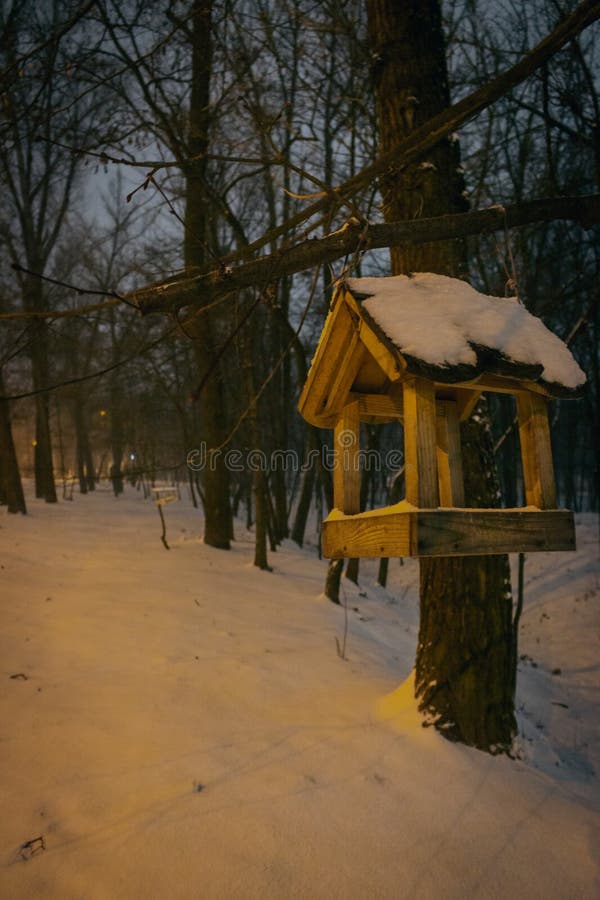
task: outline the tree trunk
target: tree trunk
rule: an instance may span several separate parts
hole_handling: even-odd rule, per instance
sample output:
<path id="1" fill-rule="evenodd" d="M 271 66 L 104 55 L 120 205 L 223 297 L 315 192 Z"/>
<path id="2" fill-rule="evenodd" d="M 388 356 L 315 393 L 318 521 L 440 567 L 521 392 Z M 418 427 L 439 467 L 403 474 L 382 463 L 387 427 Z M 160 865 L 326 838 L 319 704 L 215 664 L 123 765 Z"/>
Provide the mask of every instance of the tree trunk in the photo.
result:
<path id="1" fill-rule="evenodd" d="M 191 14 L 192 82 L 189 115 L 189 130 L 185 156 L 193 161 L 186 163 L 183 170 L 185 178 L 184 262 L 190 276 L 206 261 L 206 243 L 208 219 L 207 199 L 204 185 L 207 172 L 206 155 L 209 146 L 210 102 L 210 85 L 212 58 L 212 38 L 211 27 L 212 3 L 207 0 L 193 0 Z M 232 530 L 232 519 L 229 495 L 229 475 L 221 454 L 210 457 L 210 451 L 219 447 L 226 435 L 225 402 L 220 366 L 216 366 L 203 388 L 199 399 L 202 428 L 201 438 L 205 441 L 209 456 L 208 463 L 204 471 L 204 489 L 202 497 L 205 520 L 204 542 L 213 547 L 229 549 Z M 200 377 L 204 375 L 214 356 L 217 342 L 211 313 L 202 313 L 187 327 L 194 340 L 195 357 Z"/>
<path id="2" fill-rule="evenodd" d="M 316 474 L 316 465 L 312 460 L 302 475 L 302 480 L 301 489 L 291 534 L 292 539 L 299 547 L 303 546 L 305 532 L 314 489 Z"/>
<path id="3" fill-rule="evenodd" d="M 270 571 L 267 554 L 267 498 L 266 493 L 267 489 L 265 473 L 260 469 L 253 473 L 253 487 L 255 502 L 255 546 L 254 565 L 260 569 Z"/>
<path id="4" fill-rule="evenodd" d="M 266 474 L 259 462 L 252 474 L 252 488 L 255 505 L 255 548 L 254 565 L 263 570 L 270 570 L 267 554 L 267 537 L 269 530 L 269 501 Z M 241 342 L 241 348 L 244 382 L 247 401 L 250 404 L 255 393 L 254 372 L 253 341 L 254 330 L 248 327 Z M 258 416 L 258 403 L 254 402 L 250 407 L 247 418 L 249 425 L 249 434 L 252 445 L 254 451 L 261 451 L 261 431 Z M 271 538 L 271 547 L 273 550 L 273 543 Z"/>
<path id="5" fill-rule="evenodd" d="M 289 536 L 287 498 L 287 489 L 285 471 L 277 465 L 271 472 L 271 481 L 273 493 L 274 509 L 273 508 L 274 521 L 275 541 L 279 544 Z M 281 439 L 277 442 L 279 447 L 285 447 Z M 280 415 L 283 415 L 283 403 L 281 403 Z"/>
<path id="6" fill-rule="evenodd" d="M 53 471 L 52 448 L 49 418 L 49 394 L 43 390 L 48 387 L 48 353 L 47 349 L 48 327 L 45 320 L 35 320 L 30 327 L 34 336 L 30 348 L 33 388 L 40 393 L 35 394 L 35 436 L 34 459 L 35 489 L 36 497 L 51 503 L 57 502 Z M 32 309 L 41 307 L 41 301 L 32 303 L 27 302 L 27 308 Z M 37 297 L 37 290 L 34 283 L 34 288 Z"/>
<path id="7" fill-rule="evenodd" d="M 251 484 L 248 483 L 246 487 L 246 528 L 248 531 L 252 528 L 253 522 L 252 495 L 252 489 Z"/>
<path id="8" fill-rule="evenodd" d="M 420 559 L 421 616 L 415 682 L 421 709 L 447 737 L 493 753 L 509 748 L 515 730 L 514 699 L 516 684 L 516 636 L 513 631 L 510 571 L 507 556 Z M 491 434 L 484 405 L 479 405 L 473 417 L 461 429 L 467 503 L 472 507 L 490 508 L 498 506 L 499 486 L 494 467 Z"/>
<path id="9" fill-rule="evenodd" d="M 369 36 L 373 62 L 372 69 L 375 85 L 380 149 L 384 153 L 409 136 L 412 131 L 448 106 L 450 101 L 445 53 L 445 44 L 438 0 L 406 0 L 402 4 L 390 0 L 367 0 Z M 380 181 L 385 221 L 435 216 L 466 210 L 467 205 L 462 195 L 463 184 L 456 172 L 459 162 L 458 144 L 445 137 L 421 163 L 399 169 L 390 167 Z M 455 276 L 467 274 L 463 241 L 447 241 L 410 246 L 393 247 L 390 251 L 393 274 L 428 271 Z"/>
<path id="10" fill-rule="evenodd" d="M 324 594 L 327 598 L 336 604 L 340 604 L 339 596 L 344 559 L 333 559 L 329 561 L 326 578 Z"/>
<path id="11" fill-rule="evenodd" d="M 86 472 L 86 478 L 88 491 L 94 491 L 96 486 L 96 474 L 92 451 L 90 442 L 89 431 L 86 420 L 85 412 L 83 409 L 83 430 L 82 434 L 83 442 L 83 455 Z"/>
<path id="12" fill-rule="evenodd" d="M 346 566 L 345 577 L 352 582 L 358 586 L 359 571 L 360 567 L 360 558 L 349 558 Z"/>
<path id="13" fill-rule="evenodd" d="M 274 448 L 284 450 L 288 445 L 288 432 L 289 398 L 291 394 L 290 360 L 286 353 L 284 361 L 275 374 L 272 385 L 272 402 L 275 407 L 271 421 Z M 289 536 L 287 488 L 285 467 L 278 464 L 270 472 L 270 482 L 273 501 L 273 527 L 275 539 L 278 545 Z M 270 364 L 273 365 L 288 343 L 288 332 L 286 320 L 288 304 L 288 279 L 283 279 L 277 289 L 277 310 L 271 306 L 269 310 L 269 328 L 274 358 Z"/>
<path id="14" fill-rule="evenodd" d="M 76 456 L 77 476 L 79 484 L 80 494 L 87 494 L 87 482 L 85 472 L 85 468 L 83 450 L 79 432 L 80 428 L 79 416 L 75 416 L 76 438 Z"/>
<path id="15" fill-rule="evenodd" d="M 122 425 L 119 389 L 115 382 L 111 386 L 110 429 L 110 438 L 112 461 L 109 471 L 114 495 L 119 496 L 124 490 L 123 484 L 124 476 L 122 465 L 124 453 L 124 438 Z"/>
<path id="16" fill-rule="evenodd" d="M 421 711 L 448 737 L 490 751 L 508 748 L 514 733 L 515 655 L 511 627 L 512 607 L 507 556 L 422 559 L 420 563 L 420 626 L 417 652 L 415 688 Z M 419 125 L 449 105 L 444 39 L 438 0 L 408 0 L 401 4 L 388 0 L 367 0 L 381 150 L 386 152 Z M 461 180 L 456 171 L 459 163 L 458 144 L 445 139 L 432 150 L 426 161 L 400 170 L 389 170 L 381 181 L 385 220 L 445 214 L 465 209 Z M 467 503 L 473 506 L 492 506 L 496 503 L 493 453 L 481 412 L 462 432 Z M 465 249 L 460 241 L 392 248 L 391 257 L 394 275 L 424 270 L 457 277 L 466 274 Z"/>
<path id="17" fill-rule="evenodd" d="M 80 396 L 76 394 L 72 402 L 72 409 L 73 421 L 75 429 L 77 469 L 80 491 L 83 495 L 95 489 L 95 476 L 88 434 L 85 419 L 85 413 Z"/>
<path id="18" fill-rule="evenodd" d="M 387 584 L 388 573 L 389 567 L 389 558 L 382 557 L 380 560 L 378 569 L 377 582 L 381 587 L 386 588 Z"/>
<path id="19" fill-rule="evenodd" d="M 224 392 L 219 372 L 215 371 L 205 384 L 199 401 L 201 422 L 201 437 L 207 448 L 207 463 L 203 472 L 203 489 L 201 496 L 205 520 L 204 533 L 204 543 L 220 549 L 230 549 L 230 540 L 232 532 L 232 515 L 229 494 L 229 473 L 224 464 L 223 454 L 210 452 L 219 448 L 226 436 L 226 425 Z M 212 354 L 207 351 L 207 345 L 204 340 L 209 323 L 204 322 L 204 335 L 200 335 L 199 328 L 194 329 L 194 350 L 199 369 L 203 364 L 207 365 Z M 206 319 L 206 313 L 202 318 Z"/>
<path id="20" fill-rule="evenodd" d="M 0 368 L 0 490 L 1 502 L 7 505 L 9 513 L 27 513 L 16 453 L 13 440 L 11 424 L 9 402 L 5 397 L 5 390 L 2 372 Z"/>

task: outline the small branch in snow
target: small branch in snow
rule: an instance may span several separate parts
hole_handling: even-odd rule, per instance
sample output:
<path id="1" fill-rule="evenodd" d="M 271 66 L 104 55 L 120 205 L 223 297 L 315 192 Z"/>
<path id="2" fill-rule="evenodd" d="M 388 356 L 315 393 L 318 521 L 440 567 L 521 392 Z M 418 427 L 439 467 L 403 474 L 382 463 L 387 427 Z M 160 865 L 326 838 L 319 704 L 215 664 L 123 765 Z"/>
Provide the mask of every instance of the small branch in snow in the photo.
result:
<path id="1" fill-rule="evenodd" d="M 162 511 L 162 507 L 159 503 L 157 506 L 161 522 L 162 528 L 161 540 L 166 550 L 170 550 L 169 546 L 166 539 L 166 525 L 163 512 Z"/>
<path id="2" fill-rule="evenodd" d="M 23 860 L 27 861 L 39 852 L 46 850 L 46 844 L 44 834 L 37 837 L 23 843 L 19 849 L 19 854 Z"/>
<path id="3" fill-rule="evenodd" d="M 335 640 L 338 656 L 343 660 L 347 660 L 346 653 L 346 647 L 348 627 L 348 615 L 347 594 L 343 585 L 341 585 L 344 599 L 344 631 L 341 645 L 336 635 Z"/>

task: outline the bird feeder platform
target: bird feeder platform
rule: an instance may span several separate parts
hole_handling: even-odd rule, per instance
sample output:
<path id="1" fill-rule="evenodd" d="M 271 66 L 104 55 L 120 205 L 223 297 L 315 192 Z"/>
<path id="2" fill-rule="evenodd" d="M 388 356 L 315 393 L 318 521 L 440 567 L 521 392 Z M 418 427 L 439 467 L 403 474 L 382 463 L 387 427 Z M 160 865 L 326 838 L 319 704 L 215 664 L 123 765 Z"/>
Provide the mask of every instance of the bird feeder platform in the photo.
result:
<path id="1" fill-rule="evenodd" d="M 404 502 L 355 515 L 345 515 L 334 509 L 322 525 L 322 554 L 328 558 L 438 556 L 458 556 L 500 554 L 514 552 L 531 552 L 575 549 L 575 543 L 572 512 L 565 510 L 509 509 L 417 509 Z"/>

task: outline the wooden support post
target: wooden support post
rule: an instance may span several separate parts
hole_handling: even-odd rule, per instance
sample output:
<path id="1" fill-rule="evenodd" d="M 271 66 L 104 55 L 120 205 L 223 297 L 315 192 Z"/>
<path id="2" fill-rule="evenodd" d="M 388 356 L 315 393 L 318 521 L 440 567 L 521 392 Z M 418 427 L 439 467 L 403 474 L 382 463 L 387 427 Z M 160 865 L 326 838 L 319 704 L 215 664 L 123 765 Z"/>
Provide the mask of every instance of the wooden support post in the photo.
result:
<path id="1" fill-rule="evenodd" d="M 445 400 L 437 402 L 436 430 L 437 438 L 437 460 L 440 502 L 441 507 L 465 507 L 464 486 L 459 419 L 456 401 Z"/>
<path id="2" fill-rule="evenodd" d="M 355 514 L 360 512 L 360 481 L 359 462 L 360 440 L 359 402 L 355 401 L 345 406 L 334 427 L 334 453 L 335 451 L 333 478 L 334 494 L 334 507 L 346 514 Z"/>
<path id="3" fill-rule="evenodd" d="M 539 394 L 531 392 L 517 395 L 517 406 L 521 452 L 526 499 L 526 504 L 541 509 L 556 509 L 556 494 L 549 424 L 546 398 Z"/>
<path id="4" fill-rule="evenodd" d="M 414 506 L 425 509 L 438 507 L 438 481 L 436 451 L 436 409 L 435 390 L 432 382 L 423 378 L 410 376 L 403 381 L 405 474 L 406 492 L 406 500 Z"/>

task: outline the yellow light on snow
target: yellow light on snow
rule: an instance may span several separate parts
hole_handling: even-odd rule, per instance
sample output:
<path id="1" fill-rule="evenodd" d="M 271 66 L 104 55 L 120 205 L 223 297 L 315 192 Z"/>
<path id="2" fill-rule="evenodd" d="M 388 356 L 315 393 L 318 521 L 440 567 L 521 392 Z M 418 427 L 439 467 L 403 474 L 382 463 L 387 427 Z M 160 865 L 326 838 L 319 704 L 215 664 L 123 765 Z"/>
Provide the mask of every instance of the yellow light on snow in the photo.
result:
<path id="1" fill-rule="evenodd" d="M 406 680 L 395 690 L 381 698 L 376 702 L 375 714 L 378 719 L 387 723 L 395 730 L 401 732 L 409 731 L 418 734 L 422 733 L 422 717 L 418 711 L 417 702 L 414 695 L 414 669 Z"/>

